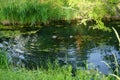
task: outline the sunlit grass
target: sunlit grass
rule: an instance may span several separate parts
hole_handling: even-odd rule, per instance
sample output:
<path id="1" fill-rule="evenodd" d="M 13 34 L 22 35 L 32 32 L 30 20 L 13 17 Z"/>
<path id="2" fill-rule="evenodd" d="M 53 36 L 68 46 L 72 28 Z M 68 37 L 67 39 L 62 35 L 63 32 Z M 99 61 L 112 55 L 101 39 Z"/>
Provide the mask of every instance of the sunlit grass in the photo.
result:
<path id="1" fill-rule="evenodd" d="M 119 80 L 119 79 L 118 75 L 117 78 L 115 74 L 115 76 L 109 75 L 107 76 L 103 74 L 98 71 L 92 70 L 93 69 L 89 70 L 84 70 L 80 69 L 76 71 L 76 76 L 72 76 L 71 69 L 72 69 L 71 66 L 66 66 L 68 67 L 62 66 L 64 67 L 55 67 L 54 69 L 52 68 L 48 68 L 47 70 L 42 68 L 38 68 L 37 70 L 26 70 L 25 68 L 17 69 L 19 70 L 13 69 L 0 69 L 0 80 L 117 80 L 118 77 L 118 80 Z"/>
<path id="2" fill-rule="evenodd" d="M 93 29 L 100 29 L 106 31 L 111 31 L 111 29 L 104 24 L 103 19 L 107 17 L 107 16 L 112 17 L 114 14 L 115 16 L 117 4 L 113 5 L 112 3 L 111 5 L 111 1 L 95 0 L 96 1 L 90 0 L 55 0 L 57 1 L 51 0 L 16 0 L 0 0 L 0 23 L 4 25 L 4 24 L 8 24 L 13 25 L 18 24 L 24 26 L 22 25 L 26 25 L 30 27 L 32 26 L 33 27 L 36 25 L 46 24 L 50 24 L 55 21 L 66 21 L 70 23 L 71 22 L 75 20 L 80 22 L 77 23 L 82 24 L 87 24 L 87 21 L 93 21 L 93 19 L 96 23 L 96 25 L 90 26 Z M 118 0 L 116 0 L 112 2 L 114 3 L 118 3 Z"/>
<path id="3" fill-rule="evenodd" d="M 13 24 L 17 23 L 22 24 L 30 24 L 32 25 L 36 23 L 42 23 L 40 22 L 47 23 L 50 21 L 55 20 L 65 20 L 65 19 L 67 20 L 74 17 L 74 15 L 72 11 L 73 10 L 65 10 L 60 7 L 64 5 L 64 4 L 62 0 L 52 1 L 54 0 L 31 0 L 33 1 L 25 0 L 0 0 L 0 6 L 1 4 L 0 11 L 0 21 L 9 20 L 7 21 Z"/>
<path id="4" fill-rule="evenodd" d="M 72 76 L 71 69 L 71 67 L 59 67 L 57 68 L 52 69 L 50 68 L 47 70 L 42 69 L 34 70 L 27 70 L 23 68 L 24 69 L 15 70 L 9 69 L 11 70 L 6 70 L 0 69 L 0 73 L 1 77 L 0 75 L 0 80 L 93 80 L 91 79 L 96 80 L 110 80 L 110 78 L 96 71 L 92 70 L 77 70 L 76 75 L 77 76 Z"/>

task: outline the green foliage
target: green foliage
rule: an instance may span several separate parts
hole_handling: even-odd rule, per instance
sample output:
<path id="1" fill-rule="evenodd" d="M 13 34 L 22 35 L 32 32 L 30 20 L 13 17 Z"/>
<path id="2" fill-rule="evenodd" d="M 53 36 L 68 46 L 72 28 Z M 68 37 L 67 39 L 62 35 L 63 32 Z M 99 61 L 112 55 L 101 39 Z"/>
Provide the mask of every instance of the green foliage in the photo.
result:
<path id="1" fill-rule="evenodd" d="M 30 71 L 32 70 L 26 70 L 25 68 L 17 70 L 18 71 L 12 70 L 4 70 L 0 69 L 0 73 L 1 77 L 0 75 L 0 80 L 93 80 L 91 79 L 96 80 L 117 80 L 115 79 L 111 79 L 111 76 L 106 76 L 96 71 L 92 70 L 82 70 L 82 69 L 77 71 L 76 74 L 77 75 L 73 77 L 71 71 L 72 68 L 69 66 L 68 67 L 64 66 L 62 67 L 58 67 L 53 69 L 49 68 L 48 70 L 40 69 Z"/>
<path id="2" fill-rule="evenodd" d="M 1 50 L 0 51 L 0 68 L 8 68 L 8 64 L 7 60 L 6 53 Z"/>
<path id="3" fill-rule="evenodd" d="M 97 23 L 96 24 L 94 27 L 93 25 L 93 29 L 101 29 L 106 31 L 110 31 L 110 29 L 109 29 L 104 25 L 103 21 L 102 21 L 105 16 L 109 16 L 108 17 L 115 15 L 116 11 L 116 7 L 119 0 L 55 0 L 57 1 L 51 0 L 0 0 L 0 22 L 8 21 L 9 22 L 13 24 L 18 23 L 23 25 L 24 24 L 30 24 L 32 25 L 38 23 L 48 23 L 52 21 L 62 20 L 66 20 L 69 21 L 73 19 L 81 19 L 81 21 L 80 23 L 86 24 L 87 21 L 93 20 Z"/>
<path id="4" fill-rule="evenodd" d="M 105 16 L 109 16 L 109 17 L 113 15 L 115 15 L 116 9 L 115 9 L 117 5 L 117 4 L 110 3 L 110 1 L 108 0 L 68 0 L 69 5 L 73 8 L 76 9 L 77 12 L 79 12 L 79 16 L 83 19 L 81 19 L 81 23 L 86 24 L 87 21 L 94 20 L 96 23 L 97 24 L 91 27 L 94 29 L 100 29 L 106 31 L 110 31 L 110 29 L 104 25 L 103 20 L 103 19 Z M 115 3 L 119 1 L 117 0 L 110 0 Z"/>
<path id="5" fill-rule="evenodd" d="M 3 20 L 7 20 L 13 23 L 18 22 L 23 23 L 21 24 L 25 23 L 29 23 L 34 24 L 36 22 L 43 22 L 45 23 L 52 20 L 56 20 L 67 19 L 67 20 L 71 18 L 72 16 L 73 18 L 72 13 L 73 12 L 69 10 L 65 10 L 60 7 L 64 5 L 64 3 L 60 0 L 58 0 L 54 2 L 54 0 L 47 0 L 49 1 L 41 0 L 31 0 L 33 1 L 25 0 L 10 0 L 6 1 L 2 0 L 0 2 L 1 7 L 0 12 L 0 18 L 1 22 Z M 5 5 L 2 5 L 3 4 Z"/>

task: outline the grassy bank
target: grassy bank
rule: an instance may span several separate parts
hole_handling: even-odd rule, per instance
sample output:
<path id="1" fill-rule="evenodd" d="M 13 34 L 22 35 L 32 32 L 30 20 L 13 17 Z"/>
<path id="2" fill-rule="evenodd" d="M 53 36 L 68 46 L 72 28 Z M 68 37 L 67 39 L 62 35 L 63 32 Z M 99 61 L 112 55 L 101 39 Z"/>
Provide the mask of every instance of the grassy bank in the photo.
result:
<path id="1" fill-rule="evenodd" d="M 4 69 L 0 69 L 0 80 L 116 80 L 116 78 L 112 76 L 108 75 L 109 76 L 106 76 L 96 71 L 92 70 L 84 70 L 80 69 L 82 70 L 77 70 L 76 75 L 77 76 L 72 76 L 71 69 L 71 67 L 59 67 L 57 68 L 52 69 L 50 68 L 47 70 L 41 69 L 35 70 L 31 70 L 33 71 L 24 69 L 15 70 L 9 69 L 11 70 Z"/>
<path id="2" fill-rule="evenodd" d="M 86 21 L 94 20 L 96 22 L 97 26 L 93 26 L 93 29 L 99 29 L 108 30 L 105 26 L 102 20 L 105 16 L 109 19 L 109 17 L 116 15 L 118 12 L 117 10 L 120 4 L 119 5 L 119 0 L 104 0 L 106 1 L 100 0 L 85 0 L 87 1 L 81 0 L 55 0 L 57 1 L 51 0 L 0 0 L 0 20 L 1 24 L 6 25 L 17 25 L 15 24 L 24 25 L 29 25 L 31 26 L 44 23 L 45 24 L 49 24 L 54 21 L 65 20 L 69 22 L 74 19 L 81 19 L 80 23 L 86 24 Z M 117 9 L 116 8 L 117 6 Z"/>
<path id="3" fill-rule="evenodd" d="M 34 0 L 30 1 L 28 0 L 1 0 L 0 3 L 0 21 L 3 21 L 3 24 L 11 24 L 9 23 L 16 24 L 31 24 L 31 25 L 35 23 L 37 24 L 44 23 L 48 23 L 49 21 L 58 20 L 67 20 L 74 17 L 74 14 L 72 10 L 66 9 L 66 10 L 60 7 L 62 6 L 66 5 L 65 4 L 63 0 L 59 0 L 53 1 L 55 0 L 46 0 L 48 1 L 42 0 Z"/>

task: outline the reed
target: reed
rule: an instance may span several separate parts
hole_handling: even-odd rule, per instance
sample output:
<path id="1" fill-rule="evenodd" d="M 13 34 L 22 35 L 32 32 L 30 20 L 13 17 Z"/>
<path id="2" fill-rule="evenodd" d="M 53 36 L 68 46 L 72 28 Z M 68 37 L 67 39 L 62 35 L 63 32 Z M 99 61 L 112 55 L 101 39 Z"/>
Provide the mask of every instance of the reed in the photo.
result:
<path id="1" fill-rule="evenodd" d="M 119 43 L 119 51 L 120 49 L 120 39 L 119 35 L 117 31 L 113 26 L 112 29 L 113 29 L 116 36 Z"/>

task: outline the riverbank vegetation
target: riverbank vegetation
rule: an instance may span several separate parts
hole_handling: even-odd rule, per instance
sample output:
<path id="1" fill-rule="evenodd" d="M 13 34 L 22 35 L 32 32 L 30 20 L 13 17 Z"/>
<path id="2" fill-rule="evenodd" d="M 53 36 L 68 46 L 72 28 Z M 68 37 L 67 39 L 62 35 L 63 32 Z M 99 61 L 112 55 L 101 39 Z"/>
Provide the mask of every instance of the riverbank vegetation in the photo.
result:
<path id="1" fill-rule="evenodd" d="M 98 72 L 93 70 L 89 71 L 91 70 L 86 70 L 82 71 L 84 70 L 78 70 L 76 73 L 78 74 L 75 76 L 70 76 L 72 75 L 71 72 L 71 68 L 56 68 L 54 69 L 43 70 L 41 69 L 30 71 L 31 70 L 21 69 L 16 71 L 14 70 L 4 70 L 0 69 L 0 76 L 1 74 L 0 79 L 3 80 L 92 80 L 90 79 L 97 80 L 117 80 L 114 78 L 111 77 L 113 76 L 108 76 L 110 77 L 101 74 Z"/>
<path id="2" fill-rule="evenodd" d="M 73 72 L 72 74 L 72 67 L 69 65 L 59 66 L 56 62 L 54 65 L 48 62 L 48 64 L 46 63 L 48 67 L 47 68 L 47 69 L 43 67 L 31 70 L 27 69 L 24 67 L 20 68 L 22 67 L 16 66 L 16 67 L 12 65 L 8 65 L 8 61 L 6 57 L 7 56 L 2 53 L 4 53 L 1 49 L 0 54 L 0 80 L 119 80 L 119 74 L 115 75 L 116 74 L 110 74 L 106 75 L 102 73 L 97 70 L 91 69 L 86 69 L 88 68 L 84 69 L 79 67 L 74 74 Z"/>
<path id="3" fill-rule="evenodd" d="M 19 25 L 23 26 L 24 25 L 31 26 L 35 27 L 35 25 L 48 24 L 52 24 L 52 22 L 57 21 L 59 22 L 61 19 L 61 21 L 65 21 L 70 22 L 74 20 L 80 20 L 80 22 L 78 23 L 86 24 L 87 21 L 95 21 L 96 24 L 98 24 L 91 27 L 94 29 L 99 29 L 106 30 L 108 31 L 109 29 L 104 26 L 103 20 L 119 20 L 120 17 L 119 12 L 120 8 L 120 4 L 119 0 L 98 0 L 77 0 L 55 0 L 57 1 L 51 0 L 30 0 L 0 0 L 0 21 L 2 25 Z"/>

